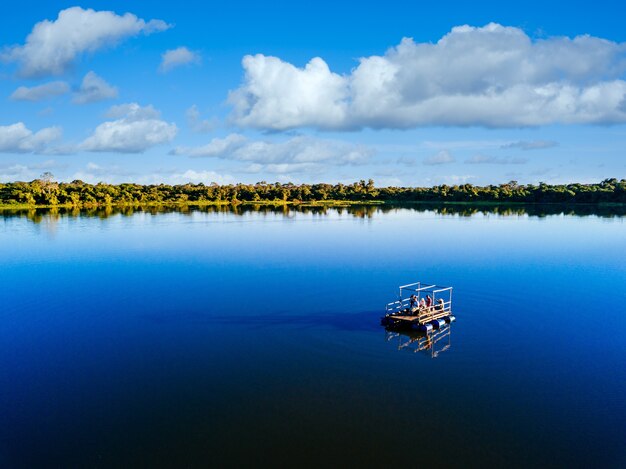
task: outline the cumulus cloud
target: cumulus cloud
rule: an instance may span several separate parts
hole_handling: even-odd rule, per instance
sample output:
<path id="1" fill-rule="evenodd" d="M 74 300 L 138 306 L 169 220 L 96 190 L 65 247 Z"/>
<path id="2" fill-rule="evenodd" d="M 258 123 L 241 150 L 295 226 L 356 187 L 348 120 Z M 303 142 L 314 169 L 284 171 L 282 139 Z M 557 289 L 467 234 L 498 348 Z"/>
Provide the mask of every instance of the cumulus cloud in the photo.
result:
<path id="1" fill-rule="evenodd" d="M 130 180 L 128 179 L 136 173 L 115 165 L 109 166 L 103 166 L 93 162 L 89 162 L 84 169 L 82 169 L 73 174 L 71 178 L 73 180 L 79 180 L 90 183 L 97 183 L 103 181 L 111 181 L 112 179 L 123 180 Z"/>
<path id="2" fill-rule="evenodd" d="M 171 27 L 161 20 L 146 21 L 130 13 L 119 15 L 110 11 L 97 11 L 76 6 L 60 11 L 56 20 L 46 20 L 36 23 L 24 44 L 5 48 L 1 56 L 5 61 L 18 63 L 20 74 L 25 77 L 37 77 L 62 74 L 71 66 L 78 57 L 85 53 L 92 53 L 104 47 L 115 45 L 124 39 L 143 33 L 148 34 L 165 30 Z"/>
<path id="3" fill-rule="evenodd" d="M 276 58 L 259 54 L 254 56 L 245 56 L 242 62 L 245 72 L 245 82 L 243 86 L 229 94 L 229 101 L 234 107 L 234 118 L 239 125 L 280 130 L 304 126 L 310 126 L 322 128 L 336 128 L 346 126 L 348 119 L 348 97 L 349 91 L 347 78 L 331 72 L 327 64 L 320 58 L 314 58 L 302 69 Z"/>
<path id="4" fill-rule="evenodd" d="M 423 160 L 423 164 L 428 165 L 438 165 L 447 164 L 455 162 L 455 158 L 446 150 L 442 150 L 436 154 Z"/>
<path id="5" fill-rule="evenodd" d="M 498 157 L 479 154 L 472 157 L 464 161 L 467 164 L 499 164 L 503 165 L 516 164 L 525 164 L 529 161 L 527 158 L 513 157 Z"/>
<path id="6" fill-rule="evenodd" d="M 428 180 L 435 184 L 450 184 L 454 185 L 465 184 L 470 182 L 476 179 L 476 176 L 472 175 L 443 175 Z"/>
<path id="7" fill-rule="evenodd" d="M 173 69 L 184 65 L 200 63 L 201 59 L 199 54 L 190 50 L 185 47 L 179 47 L 172 50 L 168 50 L 161 55 L 162 60 L 158 70 L 163 73 L 167 73 Z"/>
<path id="8" fill-rule="evenodd" d="M 34 132 L 26 127 L 24 123 L 19 122 L 14 124 L 6 126 L 0 126 L 0 152 L 5 153 L 42 153 L 46 152 L 49 144 L 61 138 L 62 132 L 61 127 L 52 127 L 44 128 L 36 132 Z"/>
<path id="9" fill-rule="evenodd" d="M 173 123 L 168 123 L 160 119 L 160 113 L 151 106 L 142 107 L 135 103 L 113 106 L 105 116 L 113 120 L 102 123 L 95 129 L 94 133 L 78 146 L 79 150 L 99 152 L 140 153 L 156 145 L 170 142 L 177 135 L 177 126 Z"/>
<path id="10" fill-rule="evenodd" d="M 186 110 L 186 115 L 188 126 L 195 132 L 204 133 L 209 132 L 215 129 L 217 123 L 215 119 L 210 120 L 206 119 L 202 119 L 198 108 L 195 104 Z"/>
<path id="11" fill-rule="evenodd" d="M 185 170 L 187 171 L 174 172 L 165 178 L 168 183 L 173 184 L 200 183 L 209 184 L 213 183 L 224 184 L 233 184 L 237 182 L 232 175 L 218 173 L 214 171 L 202 170 Z"/>
<path id="12" fill-rule="evenodd" d="M 75 93 L 73 100 L 74 103 L 79 104 L 85 104 L 104 100 L 117 98 L 118 94 L 117 88 L 109 84 L 92 70 L 85 75 L 79 88 Z"/>
<path id="13" fill-rule="evenodd" d="M 26 164 L 13 163 L 5 164 L 0 164 L 0 181 L 4 182 L 32 180 L 41 174 L 42 171 L 65 167 L 65 165 L 61 165 L 53 160 L 49 160 L 38 163 Z"/>
<path id="14" fill-rule="evenodd" d="M 213 138 L 208 144 L 198 147 L 177 147 L 170 153 L 177 155 L 185 155 L 193 157 L 211 157 L 226 158 L 232 156 L 234 152 L 245 145 L 249 141 L 245 136 L 238 134 L 230 134 L 223 138 Z"/>
<path id="15" fill-rule="evenodd" d="M 221 174 L 214 171 L 202 170 L 182 170 L 174 169 L 158 170 L 146 173 L 145 171 L 140 174 L 125 168 L 115 165 L 101 165 L 90 161 L 86 166 L 73 174 L 71 178 L 73 181 L 77 179 L 89 183 L 107 182 L 110 183 L 131 182 L 143 184 L 176 184 L 199 183 L 210 184 L 214 182 L 220 184 L 231 184 L 237 182 L 233 176 L 226 174 Z"/>
<path id="16" fill-rule="evenodd" d="M 229 102 L 233 107 L 232 120 L 239 125 L 271 130 L 311 127 L 323 129 L 406 128 L 430 125 L 504 127 L 536 126 L 557 123 L 626 123 L 626 43 L 619 43 L 586 35 L 573 38 L 561 37 L 533 40 L 520 29 L 492 23 L 482 27 L 458 26 L 435 43 L 417 43 L 408 37 L 382 55 L 361 58 L 357 67 L 345 76 L 333 73 L 322 58 L 314 58 L 302 69 L 278 58 L 261 55 L 245 56 L 242 62 L 245 73 L 244 84 L 229 94 Z"/>
<path id="17" fill-rule="evenodd" d="M 248 166 L 256 172 L 255 168 L 266 168 L 272 172 L 287 172 L 287 166 L 312 169 L 315 165 L 358 165 L 367 163 L 374 152 L 371 148 L 341 141 L 326 139 L 319 139 L 306 136 L 297 136 L 281 142 L 261 141 L 252 141 L 239 134 L 231 134 L 223 138 L 214 138 L 208 144 L 198 147 L 178 147 L 170 153 L 195 157 L 209 157 L 242 161 L 261 166 Z"/>
<path id="18" fill-rule="evenodd" d="M 70 88 L 66 82 L 62 81 L 55 81 L 32 87 L 20 86 L 11 94 L 10 99 L 17 101 L 30 101 L 34 102 L 39 101 L 68 93 Z"/>
<path id="19" fill-rule="evenodd" d="M 324 167 L 315 163 L 290 163 L 268 164 L 263 164 L 255 163 L 249 165 L 242 170 L 242 172 L 254 174 L 265 173 L 277 174 L 281 175 L 300 174 L 304 173 L 308 175 L 324 172 Z"/>
<path id="20" fill-rule="evenodd" d="M 398 157 L 395 161 L 396 164 L 407 166 L 415 166 L 417 165 L 419 160 L 415 157 L 401 156 L 402 157 Z"/>
<path id="21" fill-rule="evenodd" d="M 506 149 L 536 150 L 551 148 L 557 146 L 558 142 L 546 140 L 535 140 L 533 141 L 520 141 L 508 143 L 501 146 L 501 148 Z"/>

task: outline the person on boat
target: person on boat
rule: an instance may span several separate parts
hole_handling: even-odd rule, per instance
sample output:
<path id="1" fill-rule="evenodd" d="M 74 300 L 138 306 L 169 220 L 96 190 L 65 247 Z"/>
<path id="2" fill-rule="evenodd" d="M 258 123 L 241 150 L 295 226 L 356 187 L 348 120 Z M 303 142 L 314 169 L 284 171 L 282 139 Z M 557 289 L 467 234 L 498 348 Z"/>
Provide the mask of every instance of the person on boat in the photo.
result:
<path id="1" fill-rule="evenodd" d="M 426 307 L 429 308 L 432 306 L 432 299 L 429 294 L 428 296 L 427 294 L 426 301 Z"/>
<path id="2" fill-rule="evenodd" d="M 412 310 L 417 307 L 418 303 L 418 299 L 417 298 L 414 294 L 410 296 L 410 306 Z"/>
<path id="3" fill-rule="evenodd" d="M 425 298 L 421 298 L 419 302 L 419 309 L 423 309 L 426 307 L 426 303 L 424 299 Z"/>
<path id="4" fill-rule="evenodd" d="M 440 298 L 440 299 L 437 300 L 437 304 L 436 309 L 442 311 L 444 310 L 444 300 Z"/>

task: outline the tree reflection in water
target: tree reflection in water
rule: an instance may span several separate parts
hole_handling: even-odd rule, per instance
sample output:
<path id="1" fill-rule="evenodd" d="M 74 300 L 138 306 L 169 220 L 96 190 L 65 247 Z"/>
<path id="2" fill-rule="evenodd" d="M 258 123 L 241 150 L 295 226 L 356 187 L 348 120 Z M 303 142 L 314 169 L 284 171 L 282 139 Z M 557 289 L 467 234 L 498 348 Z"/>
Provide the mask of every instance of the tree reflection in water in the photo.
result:
<path id="1" fill-rule="evenodd" d="M 144 213 L 156 216 L 160 214 L 175 213 L 190 215 L 197 213 L 217 213 L 244 216 L 248 214 L 279 215 L 289 218 L 298 214 L 323 215 L 335 214 L 340 215 L 347 214 L 356 218 L 367 219 L 375 218 L 377 214 L 384 214 L 400 210 L 407 210 L 419 213 L 431 212 L 437 215 L 448 215 L 466 217 L 477 215 L 544 217 L 556 215 L 591 216 L 609 218 L 626 216 L 626 205 L 586 205 L 582 204 L 572 205 L 550 204 L 519 205 L 469 204 L 430 204 L 338 205 L 291 205 L 243 204 L 233 205 L 226 204 L 197 206 L 189 205 L 131 206 L 106 206 L 90 208 L 64 208 L 0 209 L 1 218 L 23 217 L 35 223 L 45 222 L 50 223 L 65 217 L 94 217 L 105 219 L 114 216 L 131 216 L 137 213 Z"/>

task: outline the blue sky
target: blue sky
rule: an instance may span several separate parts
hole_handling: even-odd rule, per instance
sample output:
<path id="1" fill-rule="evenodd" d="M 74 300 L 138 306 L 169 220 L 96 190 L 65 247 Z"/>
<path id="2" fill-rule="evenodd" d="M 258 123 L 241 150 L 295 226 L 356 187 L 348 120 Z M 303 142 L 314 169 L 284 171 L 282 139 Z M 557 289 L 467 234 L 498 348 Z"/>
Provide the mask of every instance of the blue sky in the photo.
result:
<path id="1" fill-rule="evenodd" d="M 0 181 L 30 180 L 49 170 L 60 180 L 155 183 L 288 181 L 297 182 L 347 182 L 371 177 L 380 185 L 430 185 L 443 183 L 562 182 L 593 182 L 609 177 L 626 178 L 626 36 L 619 2 L 526 2 L 515 6 L 496 2 L 442 2 L 424 7 L 416 2 L 317 2 L 313 5 L 290 2 L 232 2 L 210 5 L 205 2 L 92 2 L 79 4 L 53 1 L 16 3 L 0 20 Z"/>

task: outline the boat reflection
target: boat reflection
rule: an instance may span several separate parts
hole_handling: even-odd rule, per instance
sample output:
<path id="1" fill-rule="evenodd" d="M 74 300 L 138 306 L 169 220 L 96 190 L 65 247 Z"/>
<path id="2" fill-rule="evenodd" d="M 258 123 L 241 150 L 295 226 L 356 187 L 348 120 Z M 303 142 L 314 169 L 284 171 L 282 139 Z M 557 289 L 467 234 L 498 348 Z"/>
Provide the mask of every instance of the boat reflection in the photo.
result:
<path id="1" fill-rule="evenodd" d="M 407 330 L 386 330 L 386 340 L 397 344 L 398 350 L 412 351 L 413 353 L 422 352 L 431 356 L 431 358 L 436 358 L 451 347 L 451 325 L 449 324 L 441 328 L 430 332 L 423 332 Z"/>

